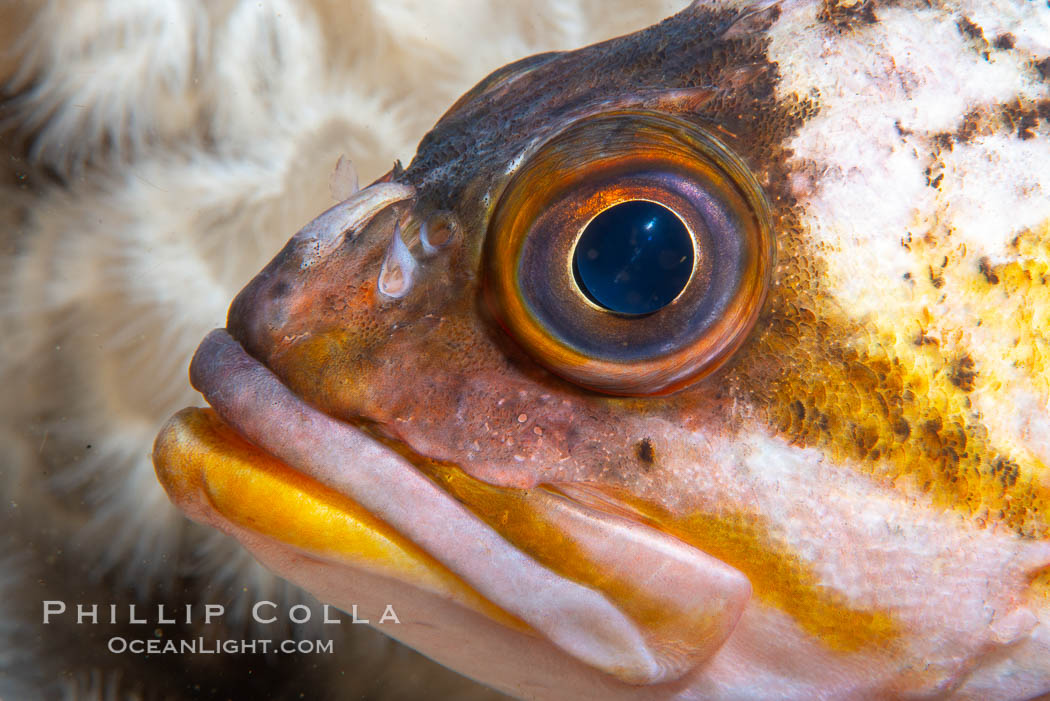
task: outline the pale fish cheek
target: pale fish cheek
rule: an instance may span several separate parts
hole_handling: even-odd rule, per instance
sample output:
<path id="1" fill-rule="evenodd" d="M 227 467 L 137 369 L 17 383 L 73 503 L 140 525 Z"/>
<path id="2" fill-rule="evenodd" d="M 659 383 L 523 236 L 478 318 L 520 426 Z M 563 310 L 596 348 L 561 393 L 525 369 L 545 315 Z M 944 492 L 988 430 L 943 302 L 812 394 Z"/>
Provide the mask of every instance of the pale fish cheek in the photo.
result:
<path id="1" fill-rule="evenodd" d="M 684 485 L 707 500 L 703 508 L 716 513 L 752 514 L 767 523 L 765 533 L 770 547 L 799 561 L 820 589 L 830 593 L 851 610 L 885 612 L 893 619 L 902 642 L 918 657 L 940 662 L 945 676 L 956 673 L 955 659 L 978 659 L 987 645 L 1004 645 L 1031 634 L 1038 618 L 1040 627 L 1050 625 L 1050 612 L 1025 603 L 1029 577 L 1050 564 L 1050 543 L 1017 538 L 1009 529 L 981 529 L 973 519 L 939 508 L 904 481 L 894 486 L 865 473 L 863 465 L 835 464 L 819 451 L 792 446 L 756 427 L 750 432 L 727 441 L 696 433 L 676 436 L 685 454 L 704 457 L 666 469 L 675 483 L 663 486 L 668 493 L 685 493 Z M 783 582 L 765 583 L 744 563 L 728 562 L 752 577 L 756 601 L 777 602 L 769 588 L 786 586 Z M 806 628 L 806 612 L 789 609 L 802 626 Z M 675 512 L 688 513 L 690 506 L 681 500 Z"/>

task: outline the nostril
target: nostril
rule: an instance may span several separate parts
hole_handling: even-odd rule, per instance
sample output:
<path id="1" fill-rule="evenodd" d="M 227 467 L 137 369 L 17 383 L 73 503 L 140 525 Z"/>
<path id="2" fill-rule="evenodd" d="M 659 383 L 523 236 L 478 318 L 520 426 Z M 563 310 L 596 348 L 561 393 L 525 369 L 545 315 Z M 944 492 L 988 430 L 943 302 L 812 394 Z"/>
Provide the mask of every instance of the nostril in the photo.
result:
<path id="1" fill-rule="evenodd" d="M 420 242 L 425 256 L 431 256 L 451 244 L 459 229 L 458 221 L 451 212 L 440 211 L 428 218 L 420 228 Z"/>
<path id="2" fill-rule="evenodd" d="M 395 223 L 392 239 L 387 251 L 378 279 L 378 288 L 380 293 L 392 299 L 398 299 L 406 295 L 410 290 L 414 281 L 418 267 L 418 263 L 404 242 L 399 223 Z"/>

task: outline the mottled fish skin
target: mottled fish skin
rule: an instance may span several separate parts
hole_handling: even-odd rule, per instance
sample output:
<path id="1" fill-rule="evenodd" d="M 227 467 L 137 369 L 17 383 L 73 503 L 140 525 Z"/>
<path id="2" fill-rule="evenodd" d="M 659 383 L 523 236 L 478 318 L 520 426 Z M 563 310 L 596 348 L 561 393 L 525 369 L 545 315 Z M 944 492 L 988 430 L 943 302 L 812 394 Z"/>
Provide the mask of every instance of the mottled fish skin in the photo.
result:
<path id="1" fill-rule="evenodd" d="M 636 519 L 675 536 L 747 577 L 752 597 L 723 645 L 704 662 L 668 683 L 633 686 L 574 667 L 462 669 L 482 681 L 522 696 L 677 698 L 1027 698 L 1050 691 L 1050 380 L 1047 369 L 1050 274 L 1050 9 L 1041 4 L 826 2 L 696 4 L 653 28 L 577 51 L 541 55 L 502 69 L 461 99 L 423 139 L 410 165 L 387 176 L 406 191 L 309 266 L 295 240 L 234 300 L 227 323 L 230 335 L 302 400 L 331 417 L 362 427 L 425 470 L 499 532 L 499 496 L 559 484 L 581 499 L 610 499 Z M 505 336 L 482 301 L 482 264 L 489 218 L 516 170 L 544 139 L 590 114 L 641 107 L 688 119 L 717 135 L 749 166 L 769 199 L 779 259 L 768 297 L 749 340 L 719 372 L 665 398 L 622 398 L 597 395 L 551 375 Z M 386 294 L 378 280 L 396 231 L 405 238 L 399 294 Z M 445 247 L 424 251 L 419 229 L 449 211 L 457 225 Z M 470 479 L 497 489 L 472 503 Z M 252 534 L 227 527 L 258 551 Z"/>

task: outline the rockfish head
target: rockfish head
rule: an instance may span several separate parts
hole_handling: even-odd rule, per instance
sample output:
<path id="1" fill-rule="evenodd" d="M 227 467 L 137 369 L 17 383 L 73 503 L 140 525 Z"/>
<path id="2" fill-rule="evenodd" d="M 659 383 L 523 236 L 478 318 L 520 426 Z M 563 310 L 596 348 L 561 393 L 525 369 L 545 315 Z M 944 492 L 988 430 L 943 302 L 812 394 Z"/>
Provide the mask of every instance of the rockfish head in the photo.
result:
<path id="1" fill-rule="evenodd" d="M 455 103 L 421 142 L 415 158 L 307 223 L 231 304 L 227 325 L 204 339 L 191 366 L 191 380 L 212 406 L 177 413 L 159 435 L 153 454 L 159 479 L 186 515 L 234 535 L 265 565 L 331 604 L 373 612 L 373 624 L 436 660 L 507 693 L 530 698 L 877 698 L 913 696 L 1024 698 L 1050 691 L 1050 345 L 1050 102 L 1046 6 L 825 2 L 696 3 L 657 26 L 577 51 L 536 55 L 499 69 Z"/>

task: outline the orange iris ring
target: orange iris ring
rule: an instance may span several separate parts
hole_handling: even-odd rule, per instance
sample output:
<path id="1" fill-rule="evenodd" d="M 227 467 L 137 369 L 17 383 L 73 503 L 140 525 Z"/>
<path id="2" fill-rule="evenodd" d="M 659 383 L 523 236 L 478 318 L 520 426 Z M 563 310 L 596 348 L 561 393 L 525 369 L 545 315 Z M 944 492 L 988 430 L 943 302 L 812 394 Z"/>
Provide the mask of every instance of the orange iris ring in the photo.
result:
<path id="1" fill-rule="evenodd" d="M 746 165 L 718 140 L 691 122 L 665 114 L 633 111 L 602 114 L 576 122 L 544 143 L 514 176 L 494 209 L 485 246 L 484 295 L 498 322 L 533 358 L 556 374 L 586 388 L 613 395 L 642 396 L 671 393 L 713 372 L 737 350 L 753 327 L 770 284 L 775 260 L 775 244 L 767 199 Z M 621 315 L 596 307 L 577 286 L 571 271 L 571 254 L 584 226 L 600 212 L 620 202 L 642 199 L 666 205 L 686 224 L 694 243 L 694 270 L 685 288 L 671 304 L 641 318 Z M 722 276 L 710 238 L 701 241 L 707 227 L 703 215 L 690 200 L 690 192 L 721 207 L 732 228 L 731 245 L 740 248 L 740 265 L 724 308 L 692 337 L 683 336 L 683 326 L 695 322 L 694 308 L 712 274 Z M 552 316 L 576 335 L 573 340 L 551 326 Z M 619 348 L 643 348 L 637 357 L 616 357 Z M 548 284 L 554 293 L 537 292 Z"/>

